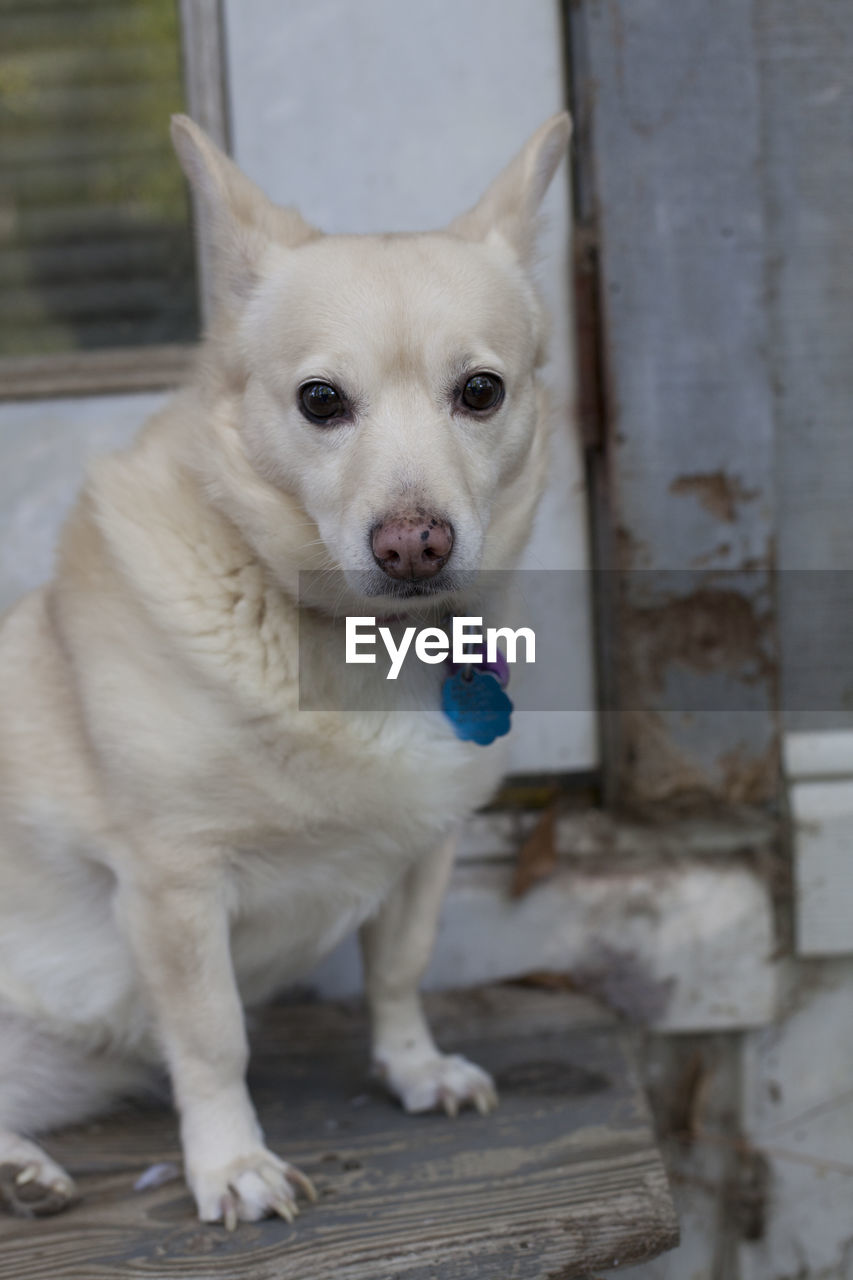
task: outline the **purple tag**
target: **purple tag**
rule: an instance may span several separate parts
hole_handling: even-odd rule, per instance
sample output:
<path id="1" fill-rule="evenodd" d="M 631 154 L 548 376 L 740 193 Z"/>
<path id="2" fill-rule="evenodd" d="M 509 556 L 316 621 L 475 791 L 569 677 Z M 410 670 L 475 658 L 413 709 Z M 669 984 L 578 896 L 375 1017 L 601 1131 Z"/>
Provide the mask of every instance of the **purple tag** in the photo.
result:
<path id="1" fill-rule="evenodd" d="M 494 675 L 502 688 L 506 688 L 509 682 L 510 671 L 507 659 L 501 651 L 497 649 L 495 662 L 488 662 L 483 651 L 473 651 L 475 655 L 461 664 L 457 664 L 448 659 L 448 665 L 452 673 L 471 668 Z"/>

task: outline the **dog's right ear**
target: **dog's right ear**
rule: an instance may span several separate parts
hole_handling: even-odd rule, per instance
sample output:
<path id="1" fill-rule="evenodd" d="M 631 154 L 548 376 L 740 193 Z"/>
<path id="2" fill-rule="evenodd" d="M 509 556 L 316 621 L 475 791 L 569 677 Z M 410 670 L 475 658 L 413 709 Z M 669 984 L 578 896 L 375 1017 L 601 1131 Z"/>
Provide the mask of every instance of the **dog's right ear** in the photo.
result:
<path id="1" fill-rule="evenodd" d="M 213 288 L 218 301 L 233 303 L 246 297 L 257 278 L 261 260 L 272 242 L 292 247 L 323 234 L 305 221 L 295 209 L 275 205 L 211 140 L 204 131 L 185 115 L 173 115 L 171 122 L 171 135 L 178 158 L 195 195 L 198 234 L 210 247 L 213 260 Z"/>

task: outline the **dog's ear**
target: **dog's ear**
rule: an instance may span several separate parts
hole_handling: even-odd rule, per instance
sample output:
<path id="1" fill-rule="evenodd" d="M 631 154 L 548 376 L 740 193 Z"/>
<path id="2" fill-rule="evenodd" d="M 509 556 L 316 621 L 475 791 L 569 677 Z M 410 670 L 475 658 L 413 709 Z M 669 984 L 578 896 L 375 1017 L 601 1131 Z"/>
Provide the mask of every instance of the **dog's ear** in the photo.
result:
<path id="1" fill-rule="evenodd" d="M 524 261 L 530 258 L 534 247 L 537 214 L 541 203 L 567 147 L 571 133 L 571 119 L 566 111 L 550 118 L 531 136 L 516 156 L 491 185 L 476 205 L 451 223 L 448 230 L 466 239 L 484 240 L 495 232 L 509 242 Z"/>
<path id="2" fill-rule="evenodd" d="M 171 122 L 171 135 L 178 158 L 195 194 L 199 236 L 210 246 L 213 257 L 214 292 L 223 300 L 238 300 L 249 292 L 255 280 L 261 259 L 271 242 L 293 247 L 322 234 L 303 220 L 295 209 L 277 206 L 214 144 L 204 131 L 185 115 L 173 115 Z"/>

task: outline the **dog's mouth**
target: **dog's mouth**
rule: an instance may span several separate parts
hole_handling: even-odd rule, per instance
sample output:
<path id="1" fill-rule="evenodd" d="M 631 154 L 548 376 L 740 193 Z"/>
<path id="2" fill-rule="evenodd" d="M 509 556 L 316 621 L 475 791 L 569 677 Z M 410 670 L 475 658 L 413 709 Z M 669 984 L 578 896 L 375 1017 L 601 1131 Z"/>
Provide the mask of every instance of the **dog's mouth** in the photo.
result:
<path id="1" fill-rule="evenodd" d="M 476 570 L 443 569 L 430 579 L 392 579 L 380 569 L 343 569 L 337 574 L 326 571 L 302 571 L 299 576 L 299 603 L 338 616 L 371 615 L 385 619 L 421 621 L 424 625 L 433 623 L 450 613 L 462 611 L 462 603 L 476 583 L 478 575 Z"/>
<path id="2" fill-rule="evenodd" d="M 456 589 L 452 583 L 443 584 L 433 581 L 426 583 L 413 581 L 392 584 L 390 588 L 382 584 L 368 592 L 368 596 L 384 596 L 397 600 L 420 599 L 443 595 Z"/>
<path id="3" fill-rule="evenodd" d="M 364 571 L 358 574 L 359 580 L 358 587 L 360 594 L 374 602 L 386 601 L 398 608 L 408 602 L 414 605 L 420 602 L 436 603 L 457 595 L 466 590 L 474 576 L 473 572 L 443 569 L 433 577 L 428 579 L 390 579 L 381 569 Z"/>

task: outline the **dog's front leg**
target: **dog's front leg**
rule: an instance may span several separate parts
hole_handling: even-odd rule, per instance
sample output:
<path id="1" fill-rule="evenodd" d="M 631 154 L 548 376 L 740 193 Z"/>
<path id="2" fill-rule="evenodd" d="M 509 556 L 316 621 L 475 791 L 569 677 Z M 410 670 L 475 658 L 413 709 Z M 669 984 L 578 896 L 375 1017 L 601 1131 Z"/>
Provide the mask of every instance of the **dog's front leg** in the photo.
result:
<path id="1" fill-rule="evenodd" d="M 385 1083 L 411 1113 L 443 1107 L 447 1113 L 454 1116 L 461 1105 L 472 1104 L 484 1114 L 497 1104 L 496 1088 L 488 1074 L 460 1055 L 444 1055 L 436 1047 L 425 1018 L 417 990 L 432 952 L 440 909 L 453 861 L 456 840 L 451 838 L 430 855 L 414 865 L 397 885 L 374 918 L 361 928 L 366 992 L 371 1017 L 373 1064 Z"/>
<path id="2" fill-rule="evenodd" d="M 178 877 L 160 867 L 158 876 L 140 875 L 120 888 L 119 907 L 151 1006 L 170 1073 L 179 1114 L 186 1175 L 203 1221 L 223 1221 L 232 1230 L 238 1220 L 253 1221 L 275 1212 L 291 1221 L 296 1213 L 295 1190 L 299 1186 L 313 1199 L 314 1191 L 308 1178 L 267 1150 L 245 1083 L 248 1050 L 243 1014 L 232 965 L 227 915 L 220 883 L 206 874 Z"/>

